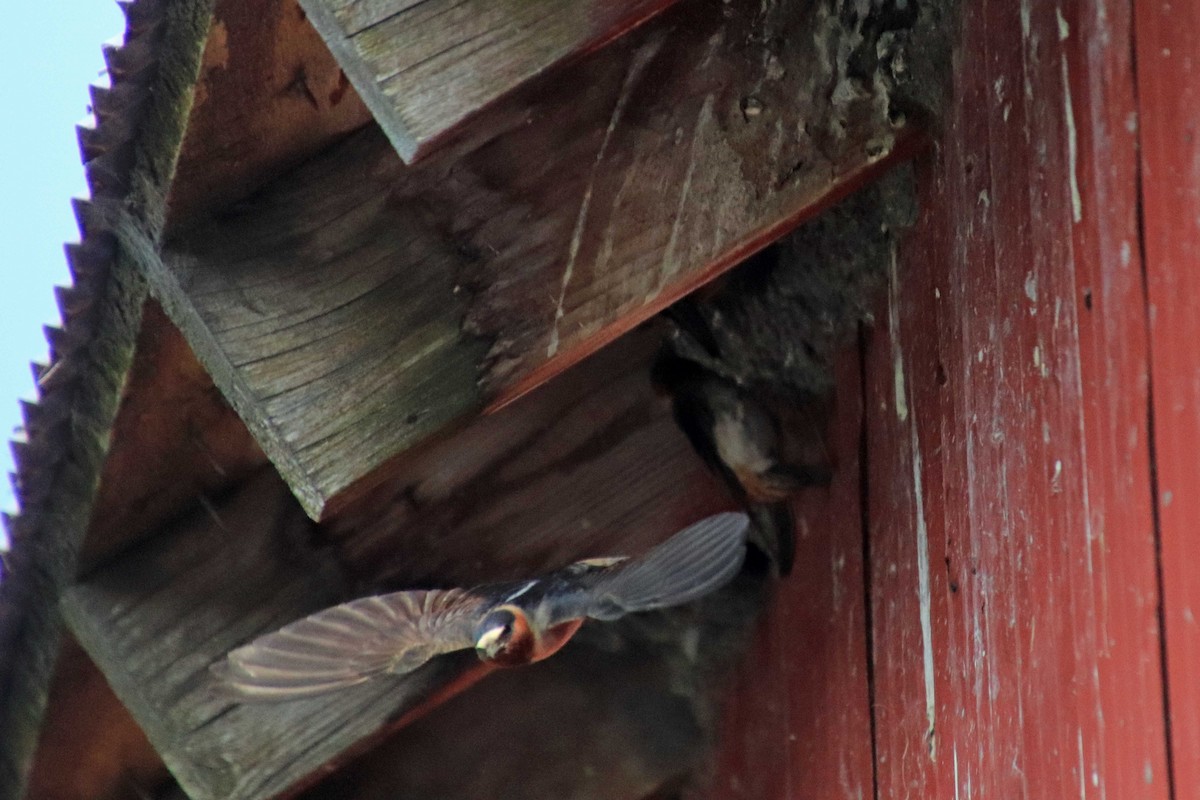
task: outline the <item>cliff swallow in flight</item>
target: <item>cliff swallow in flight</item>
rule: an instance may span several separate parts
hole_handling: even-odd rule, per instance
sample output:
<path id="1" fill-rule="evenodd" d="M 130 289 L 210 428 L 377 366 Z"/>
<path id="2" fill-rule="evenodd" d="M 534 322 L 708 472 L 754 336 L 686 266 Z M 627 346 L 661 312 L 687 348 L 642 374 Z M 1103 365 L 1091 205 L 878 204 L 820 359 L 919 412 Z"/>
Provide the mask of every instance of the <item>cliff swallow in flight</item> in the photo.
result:
<path id="1" fill-rule="evenodd" d="M 723 479 L 731 494 L 750 514 L 759 533 L 753 540 L 773 562 L 781 575 L 789 575 L 794 559 L 794 522 L 788 499 L 802 487 L 828 484 L 831 472 L 825 467 L 801 467 L 782 463 L 779 452 L 781 435 L 778 423 L 766 407 L 734 382 L 689 359 L 664 350 L 654 365 L 652 380 L 670 395 L 675 421 L 710 470 Z"/>
<path id="2" fill-rule="evenodd" d="M 401 675 L 412 671 L 437 655 L 473 647 L 481 660 L 506 668 L 536 662 L 555 654 L 589 618 L 608 622 L 628 614 L 688 603 L 726 585 L 742 567 L 749 519 L 742 513 L 722 513 L 702 520 L 680 531 L 641 557 L 583 560 L 542 578 L 464 589 L 403 591 L 358 599 L 313 614 L 236 649 L 211 668 L 218 680 L 240 700 L 266 702 L 291 700 L 356 685 L 379 675 Z"/>

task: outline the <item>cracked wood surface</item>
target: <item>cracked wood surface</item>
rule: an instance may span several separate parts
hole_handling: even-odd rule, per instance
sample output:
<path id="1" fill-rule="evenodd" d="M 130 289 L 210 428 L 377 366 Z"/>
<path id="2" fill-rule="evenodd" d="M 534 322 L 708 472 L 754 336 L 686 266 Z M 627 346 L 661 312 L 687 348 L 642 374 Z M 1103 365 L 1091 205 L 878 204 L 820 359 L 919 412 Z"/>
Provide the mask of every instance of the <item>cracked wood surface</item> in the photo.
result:
<path id="1" fill-rule="evenodd" d="M 864 81 L 858 45 L 881 60 L 859 23 L 836 17 L 827 3 L 790 0 L 766 10 L 709 0 L 667 12 L 614 44 L 532 82 L 488 110 L 459 142 L 413 167 L 405 167 L 377 128 L 366 131 L 309 162 L 226 214 L 182 232 L 168 243 L 161 263 L 149 254 L 143 261 L 159 298 L 311 515 L 325 518 L 386 477 L 392 458 L 457 418 L 512 400 L 587 355 L 849 191 L 915 139 L 905 117 L 890 105 L 883 77 Z"/>
<path id="2" fill-rule="evenodd" d="M 664 327 L 652 325 L 630 334 L 553 381 L 494 414 L 482 416 L 448 436 L 407 452 L 394 474 L 354 506 L 322 526 L 342 560 L 367 585 L 407 586 L 439 581 L 468 586 L 485 580 L 518 579 L 584 558 L 643 551 L 695 519 L 731 507 L 731 499 L 700 462 L 675 424 L 667 401 L 650 386 L 650 365 Z"/>
<path id="3" fill-rule="evenodd" d="M 869 345 L 867 369 L 871 591 L 878 797 L 1133 798 L 1164 800 L 1169 797 L 1148 438 L 1146 311 L 1139 260 L 1134 109 L 1130 7 L 989 2 L 964 4 L 964 34 L 944 136 L 934 154 L 917 160 L 921 218 L 897 254 L 888 307 Z"/>
<path id="4" fill-rule="evenodd" d="M 1147 279 L 1153 396 L 1156 498 L 1161 541 L 1162 601 L 1175 800 L 1200 800 L 1200 629 L 1195 618 L 1200 611 L 1200 575 L 1194 567 L 1200 506 L 1196 455 L 1200 448 L 1200 326 L 1197 303 L 1200 298 L 1200 224 L 1200 161 L 1196 156 L 1196 110 L 1200 99 L 1200 8 L 1196 4 L 1139 1 L 1134 3 L 1138 92 L 1145 271 Z"/>
<path id="5" fill-rule="evenodd" d="M 409 163 L 429 153 L 450 131 L 489 104 L 562 61 L 593 51 L 672 5 L 676 0 L 375 0 L 304 0 L 303 7 L 402 158 Z"/>

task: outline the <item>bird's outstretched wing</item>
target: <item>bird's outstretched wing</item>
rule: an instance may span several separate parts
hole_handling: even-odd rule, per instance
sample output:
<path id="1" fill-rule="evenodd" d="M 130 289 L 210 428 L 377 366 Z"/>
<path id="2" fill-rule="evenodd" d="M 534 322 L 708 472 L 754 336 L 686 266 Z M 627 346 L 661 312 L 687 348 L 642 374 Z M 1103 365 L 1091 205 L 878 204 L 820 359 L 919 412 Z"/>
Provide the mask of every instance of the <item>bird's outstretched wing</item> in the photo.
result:
<path id="1" fill-rule="evenodd" d="M 722 587 L 736 575 L 743 563 L 749 519 L 743 512 L 718 514 L 704 519 L 682 530 L 644 555 L 616 565 L 590 581 L 587 587 L 586 616 L 601 620 L 612 620 L 629 613 L 663 608 L 687 603 Z"/>
<path id="2" fill-rule="evenodd" d="M 404 591 L 363 598 L 317 612 L 231 651 L 226 658 L 211 667 L 221 685 L 242 702 L 278 702 L 309 696 L 351 686 L 383 673 L 402 674 L 412 671 L 436 655 L 473 646 L 473 629 L 490 604 L 486 597 L 464 589 L 420 591 Z"/>

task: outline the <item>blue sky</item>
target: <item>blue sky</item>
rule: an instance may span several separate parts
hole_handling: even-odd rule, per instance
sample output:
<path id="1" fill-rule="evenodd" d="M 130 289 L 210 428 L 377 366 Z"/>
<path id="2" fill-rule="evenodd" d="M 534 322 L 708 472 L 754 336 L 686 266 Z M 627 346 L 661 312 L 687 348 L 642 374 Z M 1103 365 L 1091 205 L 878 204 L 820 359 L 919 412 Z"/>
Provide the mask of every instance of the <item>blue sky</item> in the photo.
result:
<path id="1" fill-rule="evenodd" d="M 74 196 L 87 196 L 74 127 L 88 116 L 88 84 L 104 80 L 101 44 L 123 32 L 123 15 L 112 0 L 64 0 L 60 2 L 15 2 L 5 9 L 5 23 L 0 29 L 0 108 L 5 109 L 0 127 L 0 251 L 3 255 L 3 280 L 0 291 L 0 437 L 4 442 L 0 456 L 0 506 L 7 510 L 16 507 L 7 475 L 14 468 L 7 442 L 20 422 L 18 399 L 35 397 L 28 362 L 47 358 L 41 325 L 58 321 L 52 286 L 70 282 L 61 245 L 79 238 L 69 200 Z M 0 547 L 5 544 L 0 525 Z"/>

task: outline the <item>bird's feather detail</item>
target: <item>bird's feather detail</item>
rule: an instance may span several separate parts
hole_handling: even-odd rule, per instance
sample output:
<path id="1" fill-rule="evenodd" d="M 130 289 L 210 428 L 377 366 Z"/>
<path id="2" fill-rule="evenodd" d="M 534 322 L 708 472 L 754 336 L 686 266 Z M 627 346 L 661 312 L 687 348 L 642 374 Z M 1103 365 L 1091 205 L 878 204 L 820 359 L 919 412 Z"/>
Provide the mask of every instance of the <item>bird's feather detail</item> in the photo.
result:
<path id="1" fill-rule="evenodd" d="M 587 615 L 595 619 L 613 620 L 627 613 L 657 609 L 687 603 L 721 587 L 737 574 L 745 556 L 745 543 L 749 520 L 745 513 L 716 514 L 689 526 L 641 557 L 614 568 L 597 579 L 590 589 L 592 597 Z"/>
<path id="2" fill-rule="evenodd" d="M 556 573 L 529 581 L 461 589 L 399 592 L 362 598 L 315 613 L 235 649 L 211 669 L 224 689 L 242 702 L 276 702 L 311 696 L 359 684 L 379 674 L 406 674 L 440 654 L 478 646 L 479 627 L 488 625 L 493 613 L 522 624 L 502 652 L 487 657 L 496 665 L 511 666 L 541 660 L 563 647 L 586 617 L 608 621 L 630 613 L 683 604 L 719 588 L 733 578 L 743 563 L 749 518 L 743 513 L 724 513 L 694 523 L 641 557 L 592 559 L 578 562 Z"/>
<path id="3" fill-rule="evenodd" d="M 212 667 L 220 682 L 241 701 L 279 701 L 318 694 L 357 684 L 382 673 L 402 674 L 410 672 L 438 654 L 473 647 L 473 628 L 489 603 L 486 598 L 466 590 L 403 591 L 351 601 L 308 616 L 230 652 L 227 658 Z"/>

